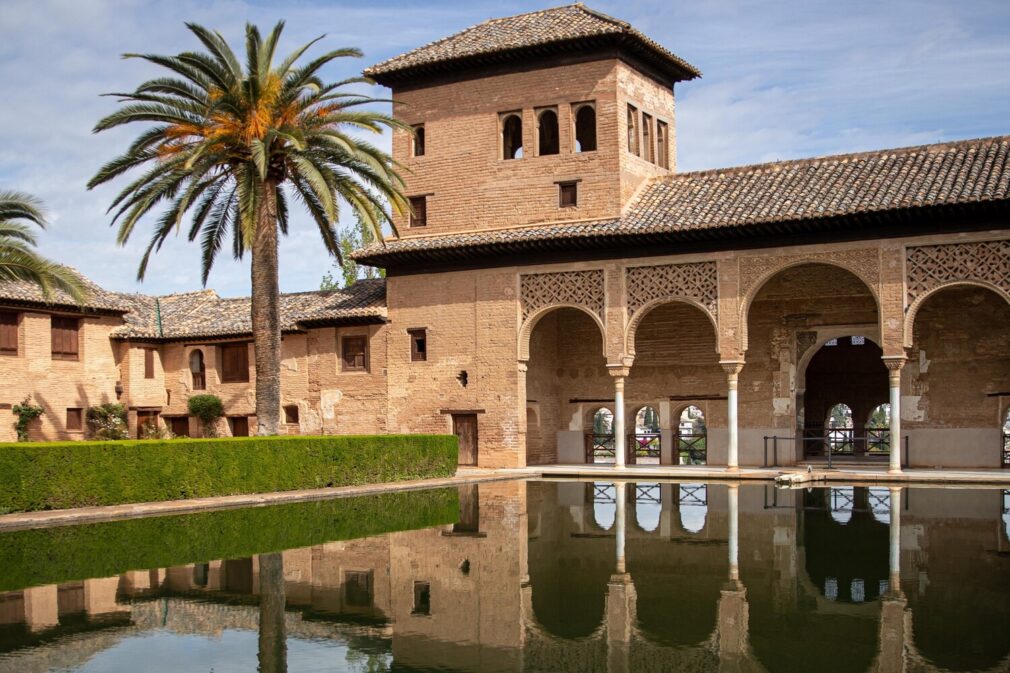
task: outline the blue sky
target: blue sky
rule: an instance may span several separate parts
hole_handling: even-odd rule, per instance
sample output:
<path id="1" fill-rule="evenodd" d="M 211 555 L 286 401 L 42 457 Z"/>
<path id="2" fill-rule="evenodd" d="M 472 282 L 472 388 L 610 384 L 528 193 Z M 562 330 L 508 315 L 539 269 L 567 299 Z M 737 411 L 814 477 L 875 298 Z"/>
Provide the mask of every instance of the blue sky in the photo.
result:
<path id="1" fill-rule="evenodd" d="M 1010 3 L 1005 0 L 770 1 L 688 0 L 598 0 L 587 4 L 631 23 L 704 71 L 703 79 L 678 86 L 677 132 L 679 169 L 689 170 L 1010 133 Z M 143 285 L 134 281 L 136 264 L 152 223 L 141 227 L 126 248 L 117 248 L 104 211 L 117 190 L 116 185 L 88 192 L 84 185 L 97 168 L 123 148 L 134 132 L 127 130 L 93 136 L 89 129 L 116 104 L 98 93 L 130 89 L 158 71 L 151 66 L 118 58 L 125 51 L 173 53 L 196 46 L 183 23 L 191 20 L 217 29 L 238 44 L 246 20 L 267 27 L 282 17 L 288 22 L 282 52 L 326 32 L 321 48 L 359 46 L 366 58 L 345 61 L 324 74 L 334 80 L 359 71 L 362 67 L 490 18 L 542 8 L 550 4 L 475 0 L 467 2 L 386 2 L 207 0 L 4 0 L 0 18 L 0 79 L 6 92 L 0 110 L 0 187 L 30 191 L 46 201 L 53 224 L 40 241 L 44 254 L 74 266 L 109 289 L 163 294 L 199 287 L 199 250 L 183 238 L 169 242 L 153 262 Z M 291 235 L 281 245 L 281 286 L 285 292 L 315 288 L 330 263 L 306 217 L 295 216 Z M 248 267 L 222 254 L 208 283 L 224 295 L 248 294 Z"/>

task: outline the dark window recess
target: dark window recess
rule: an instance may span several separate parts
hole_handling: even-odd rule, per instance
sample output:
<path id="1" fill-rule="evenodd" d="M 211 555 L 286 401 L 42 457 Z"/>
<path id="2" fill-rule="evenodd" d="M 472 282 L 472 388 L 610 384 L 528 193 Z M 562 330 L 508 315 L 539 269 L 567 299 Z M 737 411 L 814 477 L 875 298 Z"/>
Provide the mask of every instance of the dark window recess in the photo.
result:
<path id="1" fill-rule="evenodd" d="M 563 208 L 570 207 L 575 207 L 578 205 L 577 190 L 577 182 L 569 182 L 567 183 L 559 183 L 559 207 Z"/>
<path id="2" fill-rule="evenodd" d="M 371 571 L 345 571 L 344 576 L 344 598 L 345 604 L 349 607 L 358 607 L 363 608 L 372 607 L 373 603 L 373 575 Z"/>
<path id="3" fill-rule="evenodd" d="M 627 112 L 627 134 L 628 132 L 627 145 L 628 151 L 633 154 L 639 155 L 638 129 L 638 109 L 631 105 L 628 105 Z"/>
<path id="4" fill-rule="evenodd" d="M 411 210 L 409 226 L 412 228 L 422 227 L 426 227 L 427 223 L 427 208 L 426 204 L 427 196 L 416 196 L 409 199 Z"/>
<path id="5" fill-rule="evenodd" d="M 83 409 L 79 408 L 68 408 L 66 411 L 66 427 L 67 431 L 83 431 Z"/>
<path id="6" fill-rule="evenodd" d="M 669 168 L 669 149 L 668 126 L 664 121 L 657 121 L 657 162 L 660 167 L 665 168 Z"/>
<path id="7" fill-rule="evenodd" d="M 575 133 L 576 137 L 575 152 L 582 152 L 595 151 L 597 147 L 596 118 L 595 108 L 590 105 L 583 105 L 577 109 L 575 120 Z"/>
<path id="8" fill-rule="evenodd" d="M 414 597 L 412 614 L 421 615 L 431 615 L 431 607 L 430 584 L 426 582 L 415 581 L 413 586 L 414 590 Z"/>
<path id="9" fill-rule="evenodd" d="M 53 316 L 51 320 L 51 351 L 53 359 L 64 360 L 79 360 L 79 320 L 74 318 L 68 318 Z"/>
<path id="10" fill-rule="evenodd" d="M 512 159 L 522 158 L 523 154 L 522 123 L 520 116 L 517 114 L 510 114 L 504 117 L 502 124 L 502 157 L 507 160 Z"/>
<path id="11" fill-rule="evenodd" d="M 221 345 L 221 374 L 223 383 L 244 382 L 249 382 L 248 344 L 244 343 Z"/>
<path id="12" fill-rule="evenodd" d="M 208 585 L 209 577 L 209 570 L 210 568 L 209 563 L 199 563 L 194 565 L 193 570 L 193 583 L 199 587 L 205 587 Z"/>
<path id="13" fill-rule="evenodd" d="M 147 347 L 144 351 L 144 357 L 145 379 L 151 379 L 155 378 L 155 372 L 154 359 L 155 351 Z"/>
<path id="14" fill-rule="evenodd" d="M 177 437 L 189 437 L 189 417 L 185 416 L 180 417 L 173 417 L 169 419 L 170 430 L 173 435 Z"/>
<path id="15" fill-rule="evenodd" d="M 554 155 L 559 153 L 559 126 L 557 113 L 553 110 L 543 110 L 538 117 L 538 155 Z"/>
<path id="16" fill-rule="evenodd" d="M 418 125 L 413 128 L 414 132 L 413 141 L 413 156 L 424 156 L 425 152 L 425 129 L 424 125 Z"/>
<path id="17" fill-rule="evenodd" d="M 232 436 L 235 437 L 249 437 L 249 422 L 248 417 L 241 416 L 239 417 L 230 417 L 228 420 Z"/>
<path id="18" fill-rule="evenodd" d="M 17 355 L 18 351 L 18 314 L 10 312 L 0 312 L 0 354 L 11 355 Z"/>
<path id="19" fill-rule="evenodd" d="M 411 362 L 427 361 L 427 352 L 426 329 L 412 329 L 407 331 L 410 337 L 411 351 Z"/>
<path id="20" fill-rule="evenodd" d="M 650 162 L 655 163 L 655 150 L 653 134 L 653 118 L 647 114 L 642 114 L 642 136 L 644 153 L 643 158 Z"/>
<path id="21" fill-rule="evenodd" d="M 366 371 L 368 366 L 367 353 L 367 336 L 348 336 L 342 338 L 342 367 L 343 371 Z"/>
<path id="22" fill-rule="evenodd" d="M 192 376 L 193 390 L 205 390 L 206 386 L 206 372 L 204 356 L 202 350 L 193 350 L 190 356 L 190 368 Z"/>
<path id="23" fill-rule="evenodd" d="M 159 411 L 137 411 L 137 439 L 143 439 L 146 431 L 152 433 L 158 429 L 158 425 Z"/>
<path id="24" fill-rule="evenodd" d="M 284 406 L 285 424 L 299 424 L 299 407 L 296 405 L 289 405 Z"/>

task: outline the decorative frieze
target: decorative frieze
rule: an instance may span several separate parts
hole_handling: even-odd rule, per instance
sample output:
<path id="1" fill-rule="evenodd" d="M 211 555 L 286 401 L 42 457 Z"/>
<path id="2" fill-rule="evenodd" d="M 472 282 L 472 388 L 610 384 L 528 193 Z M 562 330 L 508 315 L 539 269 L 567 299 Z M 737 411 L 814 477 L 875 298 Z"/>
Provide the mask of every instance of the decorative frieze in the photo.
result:
<path id="1" fill-rule="evenodd" d="M 920 297 L 941 286 L 958 282 L 980 282 L 999 288 L 1010 295 L 1010 240 L 916 246 L 906 248 L 907 306 L 913 306 Z"/>
<path id="2" fill-rule="evenodd" d="M 633 315 L 643 306 L 658 300 L 690 299 L 705 307 L 714 319 L 718 310 L 718 280 L 716 262 L 704 262 L 634 267 L 626 269 L 627 305 L 629 315 Z"/>
<path id="3" fill-rule="evenodd" d="M 863 249 L 844 250 L 792 255 L 744 257 L 740 259 L 740 292 L 742 297 L 751 297 L 761 283 L 783 269 L 802 264 L 826 263 L 846 269 L 864 281 L 876 295 L 880 277 L 880 254 L 878 248 L 861 248 Z"/>
<path id="4" fill-rule="evenodd" d="M 520 299 L 523 322 L 539 310 L 550 306 L 563 305 L 584 307 L 599 317 L 602 322 L 604 318 L 605 294 L 604 272 L 600 269 L 533 274 L 524 274 L 520 276 Z"/>

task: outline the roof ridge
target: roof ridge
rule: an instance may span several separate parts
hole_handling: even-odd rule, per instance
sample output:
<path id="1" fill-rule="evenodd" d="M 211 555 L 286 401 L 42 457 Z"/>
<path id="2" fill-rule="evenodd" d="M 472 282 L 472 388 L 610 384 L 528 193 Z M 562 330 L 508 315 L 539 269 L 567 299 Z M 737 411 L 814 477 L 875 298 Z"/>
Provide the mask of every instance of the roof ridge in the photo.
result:
<path id="1" fill-rule="evenodd" d="M 732 166 L 697 170 L 657 176 L 649 181 L 654 183 L 707 175 L 745 173 L 767 168 L 776 168 L 782 166 L 823 163 L 844 159 L 848 160 L 865 157 L 892 154 L 911 154 L 921 151 L 944 151 L 968 145 L 998 142 L 1010 142 L 1010 135 L 999 135 L 915 145 L 847 153 L 829 154 Z"/>

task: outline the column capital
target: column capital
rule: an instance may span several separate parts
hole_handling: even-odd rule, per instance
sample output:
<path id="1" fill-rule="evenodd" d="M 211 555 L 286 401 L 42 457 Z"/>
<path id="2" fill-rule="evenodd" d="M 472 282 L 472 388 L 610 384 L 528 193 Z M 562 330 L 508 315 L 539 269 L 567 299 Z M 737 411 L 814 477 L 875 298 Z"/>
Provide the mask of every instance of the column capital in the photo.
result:
<path id="1" fill-rule="evenodd" d="M 734 377 L 740 373 L 745 364 L 745 360 L 720 360 L 719 363 L 727 374 Z"/>
<path id="2" fill-rule="evenodd" d="M 882 360 L 886 368 L 891 372 L 900 371 L 907 362 L 908 358 L 903 355 L 898 355 L 896 356 L 882 356 Z"/>
<path id="3" fill-rule="evenodd" d="M 630 371 L 630 367 L 623 364 L 608 364 L 606 367 L 610 375 L 616 378 L 625 378 L 629 376 Z"/>

